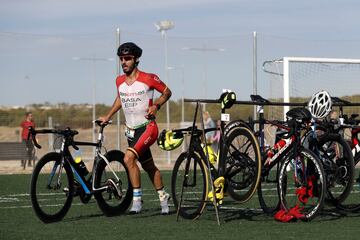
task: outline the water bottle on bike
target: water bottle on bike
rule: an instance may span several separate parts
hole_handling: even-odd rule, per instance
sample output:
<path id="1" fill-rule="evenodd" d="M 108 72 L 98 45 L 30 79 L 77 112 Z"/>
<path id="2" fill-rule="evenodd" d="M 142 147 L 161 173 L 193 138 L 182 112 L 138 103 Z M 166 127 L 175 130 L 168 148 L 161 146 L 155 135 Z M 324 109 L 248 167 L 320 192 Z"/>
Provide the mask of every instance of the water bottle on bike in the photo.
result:
<path id="1" fill-rule="evenodd" d="M 80 174 L 84 176 L 86 176 L 89 172 L 86 167 L 85 163 L 82 160 L 82 152 L 79 148 L 79 150 L 75 150 L 74 155 L 74 161 L 76 164 L 75 163 L 76 169 L 79 173 Z"/>

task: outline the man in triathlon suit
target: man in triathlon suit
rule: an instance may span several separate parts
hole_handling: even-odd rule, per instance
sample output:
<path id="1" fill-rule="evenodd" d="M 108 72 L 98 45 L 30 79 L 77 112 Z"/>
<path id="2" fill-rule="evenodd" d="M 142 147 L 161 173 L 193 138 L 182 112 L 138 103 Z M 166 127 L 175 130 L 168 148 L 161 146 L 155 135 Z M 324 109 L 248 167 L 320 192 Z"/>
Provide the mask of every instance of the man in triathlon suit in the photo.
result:
<path id="1" fill-rule="evenodd" d="M 133 187 L 133 200 L 130 214 L 135 214 L 140 213 L 142 206 L 141 196 L 142 196 L 140 171 L 136 161 L 140 162 L 142 167 L 148 174 L 159 196 L 161 208 L 161 214 L 169 214 L 168 202 L 170 195 L 165 192 L 161 174 L 159 170 L 155 165 L 150 149 L 150 147 L 156 140 L 158 136 L 158 128 L 154 119 L 158 110 L 171 97 L 171 90 L 154 74 L 142 72 L 138 69 L 139 59 L 142 53 L 142 49 L 132 42 L 128 42 L 121 45 L 118 49 L 117 55 L 119 56 L 124 75 L 118 76 L 116 80 L 117 92 L 118 93 L 112 107 L 106 116 L 99 118 L 104 122 L 108 121 L 121 107 L 124 112 L 126 123 L 126 127 L 125 134 L 127 138 L 129 146 L 124 157 L 124 161 L 129 171 L 130 180 Z M 153 101 L 154 90 L 160 92 L 161 96 L 157 99 Z"/>

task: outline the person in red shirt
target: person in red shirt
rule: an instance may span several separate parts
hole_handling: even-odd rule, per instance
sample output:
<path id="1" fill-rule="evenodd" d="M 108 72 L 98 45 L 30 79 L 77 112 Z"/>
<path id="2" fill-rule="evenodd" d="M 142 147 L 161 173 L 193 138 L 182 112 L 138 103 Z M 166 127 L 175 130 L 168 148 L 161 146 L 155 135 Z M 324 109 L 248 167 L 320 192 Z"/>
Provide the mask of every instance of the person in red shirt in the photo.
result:
<path id="1" fill-rule="evenodd" d="M 117 94 L 112 107 L 106 116 L 100 117 L 103 122 L 109 121 L 114 114 L 122 108 L 125 116 L 126 124 L 125 134 L 127 138 L 129 146 L 125 152 L 124 161 L 129 172 L 129 176 L 133 189 L 133 200 L 130 214 L 135 214 L 140 213 L 142 206 L 141 196 L 142 196 L 140 170 L 137 164 L 138 160 L 141 164 L 142 168 L 147 172 L 155 188 L 158 193 L 161 207 L 161 214 L 169 214 L 169 209 L 168 202 L 170 195 L 165 192 L 161 174 L 155 164 L 149 147 L 155 142 L 158 136 L 158 128 L 155 119 L 156 114 L 160 107 L 171 97 L 171 91 L 155 74 L 142 72 L 138 69 L 139 59 L 142 54 L 142 49 L 132 42 L 128 42 L 121 45 L 118 49 L 117 55 L 119 56 L 124 75 L 118 76 L 116 80 Z M 155 100 L 153 99 L 154 93 L 154 89 L 162 95 Z"/>
<path id="2" fill-rule="evenodd" d="M 21 123 L 22 132 L 21 133 L 22 142 L 26 151 L 26 158 L 23 160 L 21 160 L 21 165 L 25 170 L 26 166 L 26 162 L 28 161 L 28 166 L 32 166 L 31 161 L 32 159 L 34 165 L 35 163 L 35 149 L 31 138 L 28 140 L 29 127 L 31 127 L 35 128 L 35 124 L 33 120 L 33 116 L 31 112 L 26 112 L 25 117 L 25 118 Z"/>

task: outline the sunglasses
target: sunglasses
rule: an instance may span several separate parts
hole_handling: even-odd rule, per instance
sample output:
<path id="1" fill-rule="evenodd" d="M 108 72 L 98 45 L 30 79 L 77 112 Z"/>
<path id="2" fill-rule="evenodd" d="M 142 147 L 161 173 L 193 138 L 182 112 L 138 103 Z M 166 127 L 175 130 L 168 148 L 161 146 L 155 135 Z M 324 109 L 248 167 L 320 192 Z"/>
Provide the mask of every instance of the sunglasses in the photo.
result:
<path id="1" fill-rule="evenodd" d="M 134 59 L 134 57 L 132 56 L 121 56 L 120 59 L 120 61 L 129 61 Z"/>

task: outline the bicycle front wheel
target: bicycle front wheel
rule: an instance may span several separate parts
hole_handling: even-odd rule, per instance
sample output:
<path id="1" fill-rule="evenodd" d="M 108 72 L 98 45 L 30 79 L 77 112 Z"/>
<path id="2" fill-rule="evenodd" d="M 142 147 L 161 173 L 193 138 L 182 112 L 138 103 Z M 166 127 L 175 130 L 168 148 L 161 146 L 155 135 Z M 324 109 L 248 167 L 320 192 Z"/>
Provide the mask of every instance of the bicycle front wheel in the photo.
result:
<path id="1" fill-rule="evenodd" d="M 108 166 L 104 160 L 100 161 L 97 167 L 95 175 L 95 189 L 102 189 L 100 190 L 95 190 L 94 195 L 99 207 L 103 212 L 107 216 L 113 216 L 118 215 L 126 211 L 131 203 L 133 194 L 132 186 L 130 180 L 128 176 L 128 171 L 125 165 L 123 160 L 124 154 L 119 151 L 109 151 L 105 156 L 109 162 Z"/>
<path id="2" fill-rule="evenodd" d="M 61 154 L 53 152 L 43 156 L 36 165 L 32 174 L 30 189 L 30 196 L 33 209 L 40 220 L 46 223 L 60 221 L 67 213 L 72 203 L 74 191 L 74 181 L 72 172 L 70 166 L 67 164 L 61 164 Z"/>
<path id="3" fill-rule="evenodd" d="M 295 159 L 292 154 L 288 154 L 283 163 L 280 170 L 278 183 L 280 200 L 282 208 L 286 211 L 296 212 L 296 217 L 302 220 L 312 220 L 323 207 L 325 197 L 326 185 L 325 176 L 322 164 L 315 154 L 309 150 L 302 147 L 301 146 Z"/>
<path id="4" fill-rule="evenodd" d="M 175 208 L 178 212 L 181 217 L 188 219 L 195 219 L 199 217 L 202 213 L 206 205 L 208 189 L 209 185 L 208 180 L 208 170 L 204 163 L 201 159 L 198 153 L 192 152 L 188 159 L 188 153 L 184 151 L 178 158 L 175 163 L 172 173 L 171 182 L 172 192 L 172 196 Z"/>
<path id="5" fill-rule="evenodd" d="M 225 159 L 222 159 L 225 179 L 227 180 L 227 191 L 234 200 L 241 202 L 247 202 L 254 194 L 260 181 L 261 171 L 261 159 L 260 148 L 256 138 L 250 129 L 243 127 L 238 127 L 231 131 L 231 133 L 227 136 L 225 142 Z"/>

